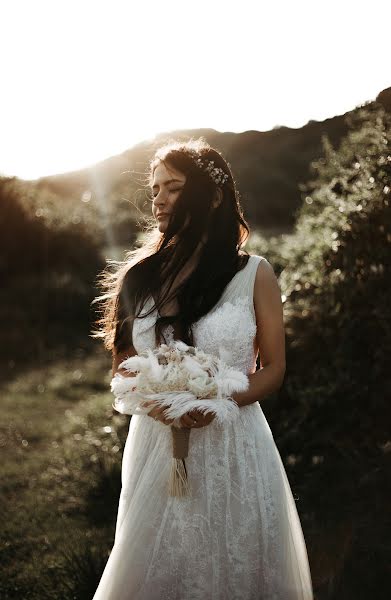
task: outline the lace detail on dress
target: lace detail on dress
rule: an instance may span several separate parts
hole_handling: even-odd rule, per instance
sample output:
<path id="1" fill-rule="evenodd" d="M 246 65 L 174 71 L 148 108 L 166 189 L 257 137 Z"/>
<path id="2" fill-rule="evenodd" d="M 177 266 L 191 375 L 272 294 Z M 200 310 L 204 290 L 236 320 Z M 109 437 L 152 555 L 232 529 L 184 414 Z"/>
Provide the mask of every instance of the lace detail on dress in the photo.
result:
<path id="1" fill-rule="evenodd" d="M 171 467 L 172 439 L 170 427 L 145 415 L 132 416 L 124 450 L 122 468 L 122 489 L 119 504 L 115 542 L 97 591 L 93 600 L 216 600 L 313 600 L 311 579 L 305 543 L 295 503 L 283 465 L 271 431 L 259 403 L 255 402 L 240 409 L 238 418 L 234 422 L 217 427 L 214 421 L 205 427 L 191 430 L 188 457 L 185 461 L 192 495 L 183 499 L 168 496 L 167 483 Z M 205 351 L 219 355 L 231 365 L 247 373 L 255 370 L 254 339 L 256 332 L 256 321 L 253 303 L 253 287 L 257 266 L 262 257 L 252 256 L 246 266 L 226 288 L 217 306 L 194 325 L 193 331 L 196 345 Z M 154 328 L 156 313 L 134 322 L 133 337 L 136 352 L 155 345 Z"/>
<path id="2" fill-rule="evenodd" d="M 238 297 L 231 301 L 226 301 L 197 322 L 194 333 L 195 345 L 207 353 L 218 354 L 231 366 L 247 374 L 254 371 L 256 357 L 255 357 L 253 344 L 257 329 L 253 308 L 253 299 L 246 297 Z"/>
<path id="3" fill-rule="evenodd" d="M 169 344 L 169 343 L 174 341 L 174 328 L 171 324 L 167 324 L 162 330 L 166 343 Z"/>

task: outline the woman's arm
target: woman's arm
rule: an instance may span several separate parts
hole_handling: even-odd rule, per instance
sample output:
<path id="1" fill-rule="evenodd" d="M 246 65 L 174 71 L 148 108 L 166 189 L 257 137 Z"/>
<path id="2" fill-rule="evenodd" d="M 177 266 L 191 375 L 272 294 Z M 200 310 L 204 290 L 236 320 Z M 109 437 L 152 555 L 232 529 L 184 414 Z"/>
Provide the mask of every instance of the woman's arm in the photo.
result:
<path id="1" fill-rule="evenodd" d="M 136 355 L 137 353 L 134 346 L 130 345 L 125 349 L 118 352 L 115 346 L 114 346 L 112 354 L 112 378 L 115 374 L 117 372 L 124 376 L 131 377 L 135 376 L 137 374 L 130 373 L 122 368 L 118 370 L 118 365 L 127 358 Z"/>
<path id="2" fill-rule="evenodd" d="M 254 304 L 257 326 L 257 334 L 256 339 L 259 350 L 262 368 L 249 375 L 249 387 L 246 392 L 236 393 L 231 396 L 237 402 L 240 407 L 259 401 L 280 388 L 283 382 L 286 368 L 285 355 L 285 332 L 283 316 L 283 308 L 279 284 L 271 264 L 266 260 L 261 260 L 258 266 L 254 284 Z"/>

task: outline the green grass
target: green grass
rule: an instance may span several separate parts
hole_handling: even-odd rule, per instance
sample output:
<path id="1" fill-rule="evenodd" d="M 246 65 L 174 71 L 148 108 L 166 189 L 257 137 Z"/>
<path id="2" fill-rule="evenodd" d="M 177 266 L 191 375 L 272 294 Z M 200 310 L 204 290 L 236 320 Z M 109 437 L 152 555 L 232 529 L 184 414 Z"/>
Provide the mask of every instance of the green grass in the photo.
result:
<path id="1" fill-rule="evenodd" d="M 83 358 L 67 359 L 53 364 L 28 370 L 1 386 L 0 423 L 0 443 L 2 450 L 2 482 L 1 509 L 2 521 L 0 597 L 4 599 L 91 598 L 96 587 L 113 542 L 120 487 L 120 473 L 123 447 L 130 419 L 115 412 L 111 405 L 113 399 L 110 389 L 111 365 L 108 353 L 98 350 Z"/>
<path id="2" fill-rule="evenodd" d="M 130 419 L 115 412 L 111 405 L 113 398 L 110 390 L 111 362 L 107 352 L 86 350 L 84 355 L 48 362 L 44 366 L 26 369 L 0 385 L 0 444 L 2 451 L 1 513 L 0 598 L 4 600 L 92 600 L 113 543 L 121 482 L 122 454 Z M 329 598 L 366 598 L 372 589 L 380 599 L 386 584 L 385 556 L 389 545 L 384 532 L 387 496 L 381 485 L 386 473 L 385 456 L 381 459 L 374 444 L 367 447 L 361 428 L 362 448 L 357 442 L 340 406 L 337 420 L 332 417 L 334 409 L 315 405 L 322 389 L 306 388 L 303 381 L 274 405 L 271 397 L 263 405 L 287 470 L 302 521 L 318 600 Z M 314 407 L 311 418 L 305 417 L 293 401 L 300 389 Z M 312 455 L 323 455 L 320 464 L 311 462 Z M 301 458 L 292 464 L 288 458 Z"/>

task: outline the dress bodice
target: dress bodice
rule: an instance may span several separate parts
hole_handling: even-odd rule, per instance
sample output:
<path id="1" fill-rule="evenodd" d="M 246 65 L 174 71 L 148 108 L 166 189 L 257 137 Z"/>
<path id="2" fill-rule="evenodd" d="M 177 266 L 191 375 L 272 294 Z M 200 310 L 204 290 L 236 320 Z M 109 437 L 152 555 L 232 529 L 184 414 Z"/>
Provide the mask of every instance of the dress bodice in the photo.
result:
<path id="1" fill-rule="evenodd" d="M 250 255 L 246 266 L 237 272 L 225 288 L 219 300 L 209 312 L 193 324 L 193 337 L 195 346 L 205 352 L 219 356 L 229 365 L 247 374 L 254 372 L 256 368 L 257 351 L 256 338 L 257 326 L 253 298 L 255 276 L 259 262 L 266 258 L 256 255 Z M 133 344 L 137 353 L 155 347 L 155 339 L 154 328 L 158 313 L 156 309 L 147 317 L 135 319 L 133 327 Z M 146 303 L 141 314 L 148 312 L 155 304 L 151 297 Z M 172 325 L 167 325 L 164 336 L 169 340 L 173 330 Z"/>

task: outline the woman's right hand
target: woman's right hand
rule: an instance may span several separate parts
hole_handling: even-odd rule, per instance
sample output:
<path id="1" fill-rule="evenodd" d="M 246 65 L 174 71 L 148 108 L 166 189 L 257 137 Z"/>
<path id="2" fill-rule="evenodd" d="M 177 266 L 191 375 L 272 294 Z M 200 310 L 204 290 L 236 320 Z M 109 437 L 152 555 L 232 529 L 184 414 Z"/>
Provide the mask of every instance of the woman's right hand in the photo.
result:
<path id="1" fill-rule="evenodd" d="M 148 401 L 144 401 L 140 406 L 147 408 L 152 405 L 152 409 L 146 414 L 156 420 L 161 422 L 166 425 L 171 425 L 174 419 L 169 419 L 163 414 L 167 407 L 163 406 L 156 405 L 152 400 Z"/>
<path id="2" fill-rule="evenodd" d="M 118 368 L 120 364 L 128 358 L 137 355 L 135 348 L 131 345 L 126 349 L 118 352 L 114 346 L 112 357 L 112 377 L 114 377 L 116 373 L 120 373 L 122 375 L 126 377 L 133 377 L 137 374 L 131 373 L 122 368 Z"/>

